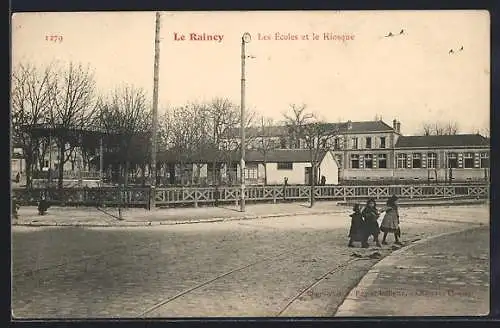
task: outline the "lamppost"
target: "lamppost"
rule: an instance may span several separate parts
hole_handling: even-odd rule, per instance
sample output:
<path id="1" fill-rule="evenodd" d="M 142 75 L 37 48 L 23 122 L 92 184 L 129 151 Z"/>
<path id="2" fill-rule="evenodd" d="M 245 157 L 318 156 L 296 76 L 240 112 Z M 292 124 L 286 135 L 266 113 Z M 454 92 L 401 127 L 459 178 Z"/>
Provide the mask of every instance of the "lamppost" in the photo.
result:
<path id="1" fill-rule="evenodd" d="M 245 128 L 246 124 L 245 119 L 245 62 L 246 60 L 245 45 L 251 41 L 251 35 L 247 32 L 245 32 L 242 37 L 241 42 L 241 106 L 241 120 L 240 124 L 241 142 L 241 151 L 240 174 L 241 181 L 240 204 L 240 208 L 241 212 L 245 212 L 245 147 L 246 149 L 245 140 Z"/>

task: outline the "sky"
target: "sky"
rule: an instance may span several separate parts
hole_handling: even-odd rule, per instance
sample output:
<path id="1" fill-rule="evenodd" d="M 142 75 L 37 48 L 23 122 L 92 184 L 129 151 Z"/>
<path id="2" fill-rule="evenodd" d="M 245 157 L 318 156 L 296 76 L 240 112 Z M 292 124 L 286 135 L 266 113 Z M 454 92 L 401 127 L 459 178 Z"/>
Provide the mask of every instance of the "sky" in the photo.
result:
<path id="1" fill-rule="evenodd" d="M 159 111 L 193 102 L 209 101 L 215 97 L 224 97 L 239 105 L 241 70 L 241 37 L 245 31 L 253 38 L 246 45 L 247 55 L 254 57 L 246 60 L 246 106 L 260 115 L 280 120 L 293 104 L 304 104 L 321 118 L 329 122 L 373 120 L 377 114 L 389 125 L 394 118 L 400 120 L 402 133 L 407 135 L 420 134 L 423 122 L 457 122 L 461 133 L 471 133 L 490 127 L 490 18 L 487 11 L 289 11 L 285 12 L 161 12 L 160 40 Z M 59 13 L 15 13 L 12 18 L 12 65 L 29 62 L 43 67 L 54 61 L 80 63 L 92 67 L 98 87 L 104 94 L 124 84 L 142 88 L 152 97 L 153 83 L 155 12 L 109 12 Z M 191 33 L 217 35 L 215 40 L 191 40 Z M 296 35 L 299 40 L 279 39 L 288 35 Z M 325 39 L 324 33 L 330 33 L 333 39 Z M 395 36 L 385 37 L 390 32 Z"/>

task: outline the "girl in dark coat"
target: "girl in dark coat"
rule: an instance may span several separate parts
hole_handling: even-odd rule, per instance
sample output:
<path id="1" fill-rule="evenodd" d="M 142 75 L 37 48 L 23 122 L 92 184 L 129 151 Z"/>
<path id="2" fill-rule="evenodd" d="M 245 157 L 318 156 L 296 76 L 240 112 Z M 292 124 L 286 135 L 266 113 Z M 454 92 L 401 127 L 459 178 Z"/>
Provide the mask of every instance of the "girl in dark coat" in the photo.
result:
<path id="1" fill-rule="evenodd" d="M 356 241 L 363 241 L 363 225 L 364 223 L 359 204 L 355 204 L 353 208 L 354 213 L 350 214 L 351 220 L 351 225 L 348 236 L 350 237 L 348 245 L 348 247 L 354 247 L 353 242 Z"/>
<path id="2" fill-rule="evenodd" d="M 399 240 L 400 236 L 399 217 L 397 202 L 397 198 L 394 194 L 387 202 L 387 206 L 384 210 L 386 213 L 382 221 L 380 229 L 383 233 L 383 239 L 382 244 L 387 244 L 386 239 L 388 233 L 394 233 L 395 239 L 395 244 L 401 245 L 401 242 Z"/>
<path id="3" fill-rule="evenodd" d="M 381 247 L 378 237 L 380 231 L 379 226 L 377 220 L 379 216 L 379 213 L 376 207 L 376 203 L 374 199 L 369 199 L 366 206 L 362 212 L 362 215 L 364 219 L 364 223 L 363 227 L 364 233 L 364 237 L 362 245 L 363 248 L 367 248 L 369 246 L 368 242 L 369 236 L 373 236 L 376 243 L 377 247 Z"/>

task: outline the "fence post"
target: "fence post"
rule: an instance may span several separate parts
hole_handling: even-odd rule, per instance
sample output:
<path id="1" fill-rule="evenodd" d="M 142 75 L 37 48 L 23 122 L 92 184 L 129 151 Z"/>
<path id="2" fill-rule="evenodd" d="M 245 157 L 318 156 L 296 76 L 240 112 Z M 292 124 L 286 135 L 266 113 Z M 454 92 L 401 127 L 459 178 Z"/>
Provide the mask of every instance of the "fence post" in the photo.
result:
<path id="1" fill-rule="evenodd" d="M 273 202 L 275 205 L 277 201 L 276 196 L 276 189 L 274 186 L 272 189 L 273 201 Z"/>
<path id="2" fill-rule="evenodd" d="M 346 186 L 343 186 L 343 194 L 344 202 L 347 202 L 347 197 Z"/>
<path id="3" fill-rule="evenodd" d="M 235 202 L 235 206 L 238 206 L 239 204 L 239 200 L 241 197 L 241 188 L 238 189 L 240 190 L 236 192 Z"/>
<path id="4" fill-rule="evenodd" d="M 194 207 L 196 207 L 197 209 L 198 205 L 198 192 L 195 188 L 194 193 Z"/>

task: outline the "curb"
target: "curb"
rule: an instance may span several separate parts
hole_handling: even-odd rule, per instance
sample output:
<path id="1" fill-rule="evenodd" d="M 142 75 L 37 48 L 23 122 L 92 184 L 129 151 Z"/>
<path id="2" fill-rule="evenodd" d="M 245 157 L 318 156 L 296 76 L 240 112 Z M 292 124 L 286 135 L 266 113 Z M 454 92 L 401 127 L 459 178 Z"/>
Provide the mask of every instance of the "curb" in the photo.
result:
<path id="1" fill-rule="evenodd" d="M 359 297 L 356 295 L 363 295 L 359 292 L 367 289 L 372 285 L 379 274 L 381 268 L 393 265 L 399 260 L 401 259 L 402 254 L 417 246 L 441 237 L 451 235 L 462 233 L 469 230 L 479 229 L 476 225 L 475 227 L 471 227 L 452 232 L 447 232 L 425 238 L 414 242 L 391 253 L 371 267 L 358 283 L 349 293 L 344 299 L 340 306 L 337 309 L 334 316 L 339 317 L 353 317 L 359 308 Z"/>
<path id="2" fill-rule="evenodd" d="M 259 215 L 228 217 L 219 217 L 207 219 L 188 220 L 180 221 L 128 221 L 124 220 L 116 223 L 117 224 L 109 223 L 88 223 L 90 224 L 82 223 L 44 223 L 40 222 L 16 223 L 12 223 L 12 226 L 43 227 L 98 227 L 102 228 L 109 227 L 134 227 L 153 226 L 168 225 L 166 226 L 175 225 L 193 224 L 204 223 L 213 223 L 229 221 L 236 221 L 283 217 L 305 215 L 323 215 L 337 213 L 337 211 L 329 211 L 307 212 L 283 213 L 263 215 Z"/>
<path id="3" fill-rule="evenodd" d="M 466 201 L 456 202 L 446 201 L 433 203 L 427 202 L 399 202 L 399 206 L 407 208 L 408 207 L 424 207 L 447 206 L 465 206 L 472 205 L 487 204 L 489 200 L 471 200 L 471 201 L 464 202 Z M 350 206 L 354 204 L 354 202 L 341 202 L 337 204 L 340 206 Z"/>

